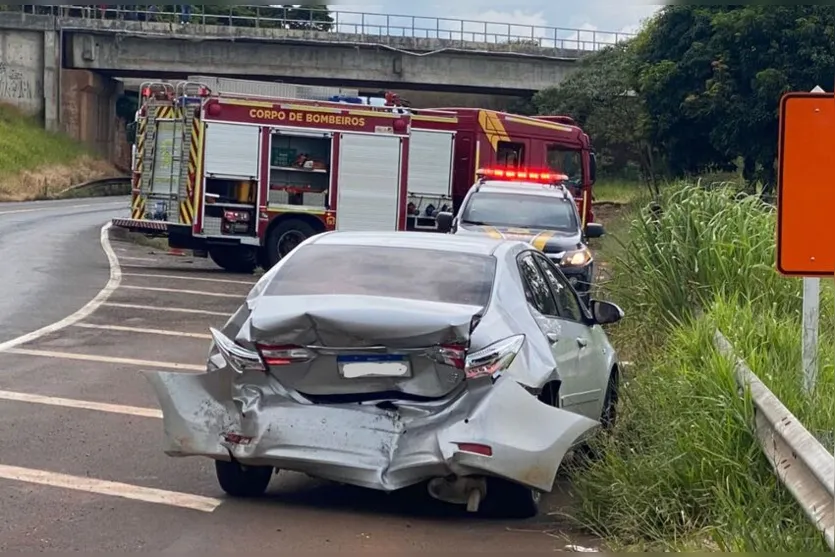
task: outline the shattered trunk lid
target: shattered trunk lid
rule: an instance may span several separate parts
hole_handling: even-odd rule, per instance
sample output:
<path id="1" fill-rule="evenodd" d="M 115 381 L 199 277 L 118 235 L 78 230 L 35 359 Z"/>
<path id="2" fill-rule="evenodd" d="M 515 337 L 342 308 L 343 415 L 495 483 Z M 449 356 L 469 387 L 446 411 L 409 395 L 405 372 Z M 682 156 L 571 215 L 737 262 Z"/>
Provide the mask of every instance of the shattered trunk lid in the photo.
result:
<path id="1" fill-rule="evenodd" d="M 369 296 L 318 295 L 314 296 L 268 296 L 260 299 L 238 336 L 238 341 L 255 344 L 263 355 L 273 353 L 290 354 L 290 358 L 265 358 L 270 373 L 285 387 L 322 402 L 345 402 L 378 398 L 440 398 L 455 390 L 464 379 L 463 369 L 444 357 L 444 346 L 467 348 L 474 321 L 481 312 L 480 307 L 406 299 Z"/>

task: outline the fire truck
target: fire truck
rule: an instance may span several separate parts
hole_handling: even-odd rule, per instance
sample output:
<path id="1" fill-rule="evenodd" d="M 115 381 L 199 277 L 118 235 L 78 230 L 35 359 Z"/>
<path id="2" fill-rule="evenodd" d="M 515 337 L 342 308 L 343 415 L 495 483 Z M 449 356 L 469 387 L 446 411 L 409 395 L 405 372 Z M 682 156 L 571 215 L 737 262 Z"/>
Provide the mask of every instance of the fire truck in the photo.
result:
<path id="1" fill-rule="evenodd" d="M 564 116 L 533 118 L 473 108 L 410 109 L 391 95 L 386 106 L 360 105 L 321 99 L 262 96 L 214 91 L 201 82 L 143 83 L 137 121 L 130 218 L 113 219 L 113 226 L 167 238 L 170 248 L 193 250 L 196 256 L 208 257 L 227 271 L 249 273 L 259 266 L 268 269 L 308 236 L 331 230 L 437 230 L 437 213 L 456 210 L 483 166 L 554 168 L 567 175 L 585 223 L 592 221 L 591 191 L 595 176 L 595 161 L 588 136 Z"/>

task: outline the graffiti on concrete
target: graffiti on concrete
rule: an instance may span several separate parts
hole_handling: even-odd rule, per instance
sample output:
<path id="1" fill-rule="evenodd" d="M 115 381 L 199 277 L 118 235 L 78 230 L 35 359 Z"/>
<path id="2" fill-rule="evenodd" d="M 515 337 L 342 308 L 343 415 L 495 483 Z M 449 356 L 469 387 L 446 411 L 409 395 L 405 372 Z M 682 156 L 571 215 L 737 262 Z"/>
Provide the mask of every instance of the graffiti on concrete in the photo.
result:
<path id="1" fill-rule="evenodd" d="M 41 81 L 26 75 L 17 69 L 10 67 L 4 63 L 0 63 L 0 99 L 18 100 L 23 101 L 39 100 L 43 94 L 43 87 Z"/>

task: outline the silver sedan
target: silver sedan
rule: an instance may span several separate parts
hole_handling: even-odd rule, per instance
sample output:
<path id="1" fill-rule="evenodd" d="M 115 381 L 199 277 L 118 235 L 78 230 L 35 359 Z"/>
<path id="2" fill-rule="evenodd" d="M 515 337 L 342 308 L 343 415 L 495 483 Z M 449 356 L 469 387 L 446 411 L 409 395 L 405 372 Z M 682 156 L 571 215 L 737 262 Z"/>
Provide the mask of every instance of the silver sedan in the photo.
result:
<path id="1" fill-rule="evenodd" d="M 619 321 L 624 315 L 616 305 L 597 301 L 584 305 L 557 266 L 531 245 L 519 241 L 408 232 L 331 232 L 308 238 L 260 279 L 237 312 L 221 330 L 214 330 L 206 374 L 148 373 L 164 413 L 165 451 L 169 456 L 201 456 L 215 459 L 219 485 L 232 496 L 256 496 L 265 492 L 273 474 L 282 469 L 377 490 L 392 491 L 425 481 L 431 496 L 466 508 L 521 517 L 536 514 L 541 493 L 550 491 L 565 453 L 583 442 L 595 427 L 612 424 L 617 397 L 618 359 L 601 326 Z"/>

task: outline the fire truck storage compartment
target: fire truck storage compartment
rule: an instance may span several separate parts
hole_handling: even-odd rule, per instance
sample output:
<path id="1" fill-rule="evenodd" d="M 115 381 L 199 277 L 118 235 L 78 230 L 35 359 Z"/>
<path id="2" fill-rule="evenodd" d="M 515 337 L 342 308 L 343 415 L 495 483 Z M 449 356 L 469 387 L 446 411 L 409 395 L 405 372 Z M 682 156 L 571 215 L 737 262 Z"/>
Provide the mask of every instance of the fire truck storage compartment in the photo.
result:
<path id="1" fill-rule="evenodd" d="M 256 236 L 255 227 L 256 223 L 255 212 L 257 189 L 257 182 L 253 180 L 246 180 L 222 178 L 206 178 L 206 200 L 203 233 L 209 236 Z"/>
<path id="2" fill-rule="evenodd" d="M 258 177 L 260 146 L 260 127 L 250 125 L 207 122 L 205 126 L 205 139 L 204 172 L 207 177 L 212 176 L 230 178 L 252 179 Z"/>
<path id="3" fill-rule="evenodd" d="M 435 218 L 438 212 L 452 210 L 452 176 L 455 133 L 447 131 L 422 130 L 412 129 L 410 137 L 407 181 L 409 218 L 409 228 L 420 229 L 435 229 L 437 225 Z"/>
<path id="4" fill-rule="evenodd" d="M 202 233 L 208 236 L 255 236 L 257 197 L 261 143 L 260 127 L 247 125 L 207 122 L 205 130 L 205 154 L 204 158 L 205 196 L 203 228 Z"/>
<path id="5" fill-rule="evenodd" d="M 331 178 L 332 142 L 332 133 L 274 129 L 271 134 L 270 146 L 269 205 L 274 206 L 290 205 L 311 207 L 319 209 L 326 209 Z"/>
<path id="6" fill-rule="evenodd" d="M 413 194 L 421 194 L 439 196 L 451 196 L 451 191 L 454 132 L 419 130 L 412 129 L 410 137 L 408 179 L 408 193 Z"/>
<path id="7" fill-rule="evenodd" d="M 374 231 L 397 230 L 399 221 L 402 155 L 402 138 L 394 135 L 381 135 L 342 133 L 340 138 L 336 226 L 337 230 L 358 231 Z"/>

